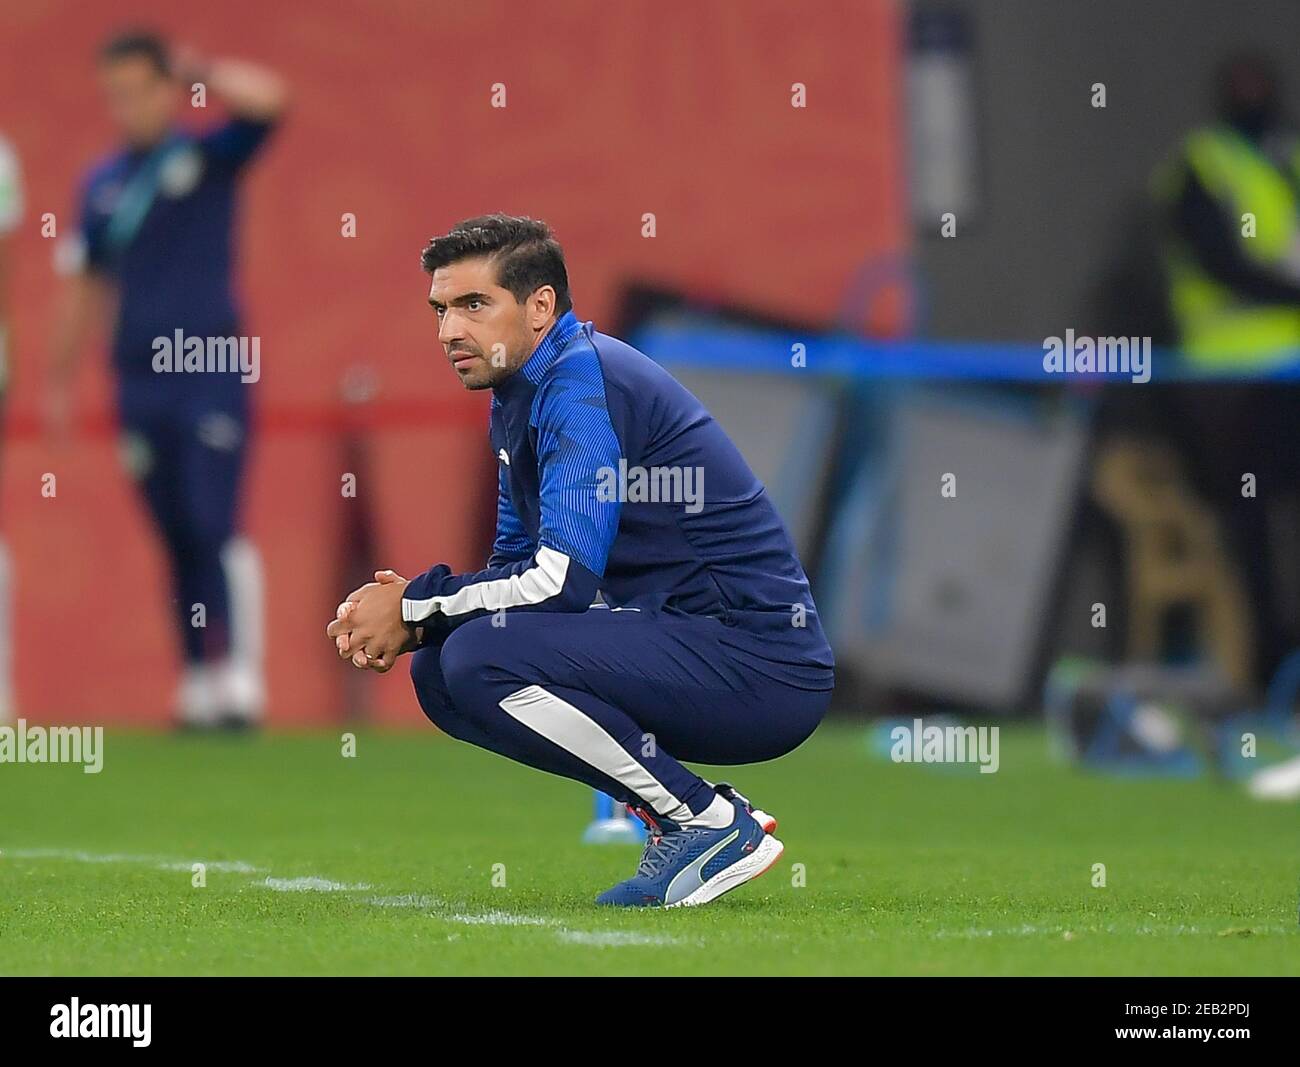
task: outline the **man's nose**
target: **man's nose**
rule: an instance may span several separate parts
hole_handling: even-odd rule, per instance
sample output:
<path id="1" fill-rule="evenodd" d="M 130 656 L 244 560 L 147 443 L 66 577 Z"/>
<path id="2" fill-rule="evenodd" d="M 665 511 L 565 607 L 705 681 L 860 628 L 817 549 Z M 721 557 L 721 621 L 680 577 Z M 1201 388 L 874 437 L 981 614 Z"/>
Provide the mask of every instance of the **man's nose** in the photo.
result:
<path id="1" fill-rule="evenodd" d="M 463 331 L 461 327 L 460 316 L 456 314 L 455 309 L 448 308 L 444 313 L 439 326 L 438 337 L 440 342 L 446 345 L 463 338 Z"/>

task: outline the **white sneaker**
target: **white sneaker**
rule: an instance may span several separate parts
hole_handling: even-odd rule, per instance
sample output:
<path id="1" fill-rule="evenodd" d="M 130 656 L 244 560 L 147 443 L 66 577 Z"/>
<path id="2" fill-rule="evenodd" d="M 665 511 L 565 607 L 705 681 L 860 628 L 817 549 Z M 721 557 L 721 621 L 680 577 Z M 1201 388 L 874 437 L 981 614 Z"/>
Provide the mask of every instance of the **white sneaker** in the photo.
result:
<path id="1" fill-rule="evenodd" d="M 220 714 L 224 717 L 224 724 L 230 726 L 254 726 L 261 722 L 265 708 L 265 688 L 263 680 L 257 672 L 231 659 L 218 668 L 219 689 L 221 698 Z"/>
<path id="2" fill-rule="evenodd" d="M 198 729 L 208 729 L 217 725 L 221 711 L 221 704 L 218 680 L 213 667 L 207 664 L 200 663 L 187 666 L 184 670 L 177 692 L 175 703 L 176 722 L 183 728 Z"/>
<path id="3" fill-rule="evenodd" d="M 1300 799 L 1300 756 L 1257 772 L 1250 779 L 1248 788 L 1251 795 L 1258 799 L 1277 800 L 1289 800 Z"/>

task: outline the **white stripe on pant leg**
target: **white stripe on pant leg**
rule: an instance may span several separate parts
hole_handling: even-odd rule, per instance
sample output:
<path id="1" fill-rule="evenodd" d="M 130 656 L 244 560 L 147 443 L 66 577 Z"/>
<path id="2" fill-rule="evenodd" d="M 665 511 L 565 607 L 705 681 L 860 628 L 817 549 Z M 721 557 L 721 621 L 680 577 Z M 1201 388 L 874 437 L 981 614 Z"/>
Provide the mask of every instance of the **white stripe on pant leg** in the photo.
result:
<path id="1" fill-rule="evenodd" d="M 535 684 L 508 695 L 499 705 L 511 717 L 620 783 L 650 804 L 657 814 L 666 814 L 682 808 L 682 802 L 656 779 L 595 721 L 578 708 Z"/>
<path id="2" fill-rule="evenodd" d="M 224 669 L 225 698 L 230 710 L 250 722 L 261 719 L 265 707 L 263 580 L 261 557 L 255 545 L 247 538 L 236 536 L 226 542 L 221 551 L 221 561 L 227 586 L 230 650 Z"/>
<path id="3" fill-rule="evenodd" d="M 226 542 L 221 549 L 221 561 L 227 585 L 231 654 L 238 662 L 260 675 L 264 642 L 263 597 L 264 582 L 260 553 L 250 540 L 241 536 L 235 536 Z"/>

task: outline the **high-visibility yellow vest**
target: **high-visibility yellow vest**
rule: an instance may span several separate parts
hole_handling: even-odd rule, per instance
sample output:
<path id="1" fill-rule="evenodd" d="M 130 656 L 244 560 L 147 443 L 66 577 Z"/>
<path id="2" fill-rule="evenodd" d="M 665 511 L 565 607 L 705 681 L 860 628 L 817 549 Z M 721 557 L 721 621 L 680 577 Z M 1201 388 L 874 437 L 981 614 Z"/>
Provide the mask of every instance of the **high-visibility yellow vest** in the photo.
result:
<path id="1" fill-rule="evenodd" d="M 1300 358 L 1300 305 L 1260 304 L 1243 298 L 1207 274 L 1181 239 L 1172 240 L 1166 252 L 1171 309 L 1186 356 L 1207 368 L 1252 370 Z M 1233 221 L 1245 257 L 1269 267 L 1284 260 L 1300 237 L 1296 183 L 1300 181 L 1300 147 L 1292 157 L 1293 176 L 1289 178 L 1243 136 L 1226 126 L 1193 131 L 1184 143 L 1183 162 Z M 1167 198 L 1177 194 L 1176 181 L 1167 173 L 1157 183 L 1157 191 Z"/>

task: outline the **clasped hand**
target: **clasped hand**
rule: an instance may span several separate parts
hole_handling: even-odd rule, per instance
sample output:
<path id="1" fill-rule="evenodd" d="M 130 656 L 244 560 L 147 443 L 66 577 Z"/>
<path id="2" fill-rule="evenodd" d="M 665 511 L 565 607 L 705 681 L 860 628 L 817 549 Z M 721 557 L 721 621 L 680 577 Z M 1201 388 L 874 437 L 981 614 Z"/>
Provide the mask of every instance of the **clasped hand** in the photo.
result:
<path id="1" fill-rule="evenodd" d="M 375 580 L 353 591 L 338 607 L 335 618 L 327 627 L 327 636 L 331 638 L 341 659 L 349 660 L 355 667 L 385 673 L 393 667 L 398 656 L 415 648 L 417 644 L 415 627 L 402 620 L 402 598 L 407 580 L 391 570 L 375 571 Z"/>

